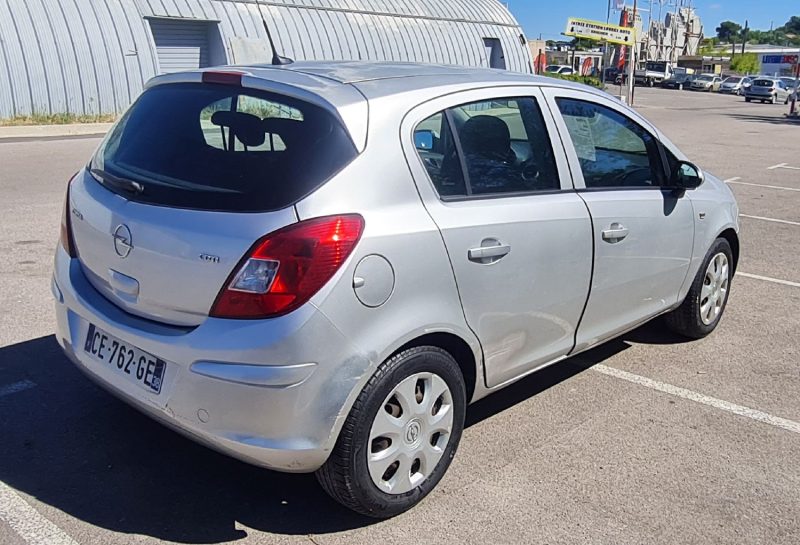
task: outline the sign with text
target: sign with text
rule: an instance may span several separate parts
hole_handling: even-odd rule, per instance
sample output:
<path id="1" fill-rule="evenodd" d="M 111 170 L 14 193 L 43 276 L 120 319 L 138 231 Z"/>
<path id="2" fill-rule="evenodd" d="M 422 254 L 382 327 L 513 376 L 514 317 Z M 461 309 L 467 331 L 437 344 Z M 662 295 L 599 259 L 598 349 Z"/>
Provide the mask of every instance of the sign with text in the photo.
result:
<path id="1" fill-rule="evenodd" d="M 567 22 L 566 30 L 564 34 L 570 36 L 597 41 L 604 41 L 609 43 L 625 45 L 633 45 L 635 37 L 635 32 L 633 28 L 628 28 L 591 20 L 575 18 L 569 18 Z"/>

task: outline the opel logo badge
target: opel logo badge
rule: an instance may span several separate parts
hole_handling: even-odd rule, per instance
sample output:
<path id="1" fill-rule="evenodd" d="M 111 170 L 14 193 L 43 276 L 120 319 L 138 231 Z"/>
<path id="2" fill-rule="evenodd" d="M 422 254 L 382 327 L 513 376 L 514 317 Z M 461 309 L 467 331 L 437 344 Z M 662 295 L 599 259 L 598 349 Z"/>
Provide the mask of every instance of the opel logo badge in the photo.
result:
<path id="1" fill-rule="evenodd" d="M 130 253 L 133 248 L 132 238 L 130 230 L 125 224 L 121 224 L 114 230 L 113 234 L 114 248 L 117 255 L 122 258 L 126 258 Z"/>
<path id="2" fill-rule="evenodd" d="M 417 442 L 420 437 L 421 433 L 421 426 L 419 422 L 413 419 L 408 425 L 405 431 L 405 441 L 409 444 L 413 444 Z"/>

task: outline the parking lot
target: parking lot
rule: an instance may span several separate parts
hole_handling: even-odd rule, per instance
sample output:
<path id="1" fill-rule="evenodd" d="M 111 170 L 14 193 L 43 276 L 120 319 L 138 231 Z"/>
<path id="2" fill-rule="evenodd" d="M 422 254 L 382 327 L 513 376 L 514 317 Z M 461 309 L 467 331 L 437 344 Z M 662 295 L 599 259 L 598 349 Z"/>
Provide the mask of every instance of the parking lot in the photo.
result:
<path id="1" fill-rule="evenodd" d="M 201 447 L 154 422 L 92 385 L 62 356 L 52 334 L 54 328 L 49 283 L 65 184 L 98 144 L 98 138 L 0 141 L 0 179 L 2 226 L 0 238 L 0 430 L 0 544 L 257 543 L 394 543 L 785 544 L 800 542 L 800 218 L 800 123 L 785 119 L 785 105 L 746 104 L 742 98 L 713 94 L 637 88 L 635 106 L 704 169 L 729 182 L 740 203 L 742 255 L 727 310 L 719 329 L 707 339 L 689 343 L 670 335 L 657 320 L 605 345 L 540 372 L 470 407 L 459 453 L 443 481 L 421 505 L 404 515 L 381 522 L 355 515 L 327 498 L 311 475 L 285 475 L 254 468 Z"/>

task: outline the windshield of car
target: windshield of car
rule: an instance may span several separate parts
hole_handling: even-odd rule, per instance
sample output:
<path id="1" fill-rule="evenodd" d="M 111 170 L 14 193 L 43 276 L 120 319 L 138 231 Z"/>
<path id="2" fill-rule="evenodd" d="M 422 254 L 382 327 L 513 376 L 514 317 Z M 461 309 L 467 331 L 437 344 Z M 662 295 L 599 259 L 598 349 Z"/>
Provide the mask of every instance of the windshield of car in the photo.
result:
<path id="1" fill-rule="evenodd" d="M 666 68 L 667 64 L 665 61 L 650 61 L 646 63 L 646 70 L 650 71 L 661 72 L 666 72 Z"/>
<path id="2" fill-rule="evenodd" d="M 180 83 L 157 86 L 145 91 L 113 128 L 92 160 L 90 171 L 97 181 L 109 189 L 135 201 L 183 208 L 247 212 L 278 210 L 287 207 L 314 191 L 355 158 L 357 152 L 347 132 L 335 116 L 321 107 L 286 96 L 236 86 L 194 83 Z"/>
<path id="3" fill-rule="evenodd" d="M 558 72 L 561 67 L 558 65 L 548 65 L 545 69 L 546 72 L 554 73 Z"/>
<path id="4" fill-rule="evenodd" d="M 734 83 L 732 84 L 738 83 L 743 79 L 739 77 L 729 77 L 724 80 L 724 83 Z"/>
<path id="5" fill-rule="evenodd" d="M 702 75 L 697 78 L 697 81 L 705 82 L 709 81 L 713 81 L 714 77 L 715 76 L 707 75 Z"/>

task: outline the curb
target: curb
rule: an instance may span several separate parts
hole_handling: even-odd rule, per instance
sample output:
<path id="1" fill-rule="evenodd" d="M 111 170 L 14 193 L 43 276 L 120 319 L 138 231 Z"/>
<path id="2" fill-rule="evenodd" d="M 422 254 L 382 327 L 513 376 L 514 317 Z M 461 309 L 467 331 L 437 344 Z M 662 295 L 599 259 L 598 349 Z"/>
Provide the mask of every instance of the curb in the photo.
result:
<path id="1" fill-rule="evenodd" d="M 0 142 L 7 139 L 49 139 L 65 137 L 84 136 L 100 136 L 105 134 L 111 127 L 113 123 L 86 123 L 84 124 L 42 125 L 20 126 L 0 126 Z"/>

